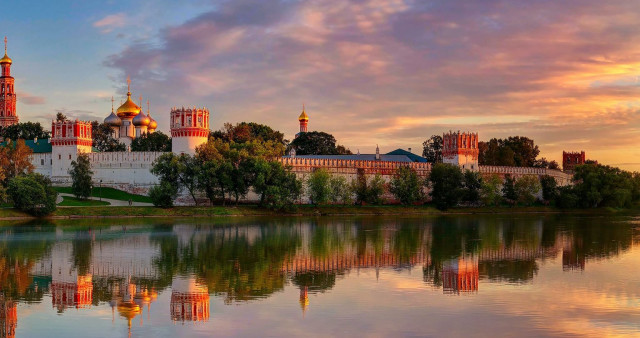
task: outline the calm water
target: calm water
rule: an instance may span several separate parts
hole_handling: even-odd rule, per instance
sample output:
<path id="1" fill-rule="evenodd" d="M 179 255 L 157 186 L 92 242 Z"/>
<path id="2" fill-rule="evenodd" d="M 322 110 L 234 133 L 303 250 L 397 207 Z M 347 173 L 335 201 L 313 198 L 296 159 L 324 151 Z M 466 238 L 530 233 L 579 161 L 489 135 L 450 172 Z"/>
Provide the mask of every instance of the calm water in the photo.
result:
<path id="1" fill-rule="evenodd" d="M 266 336 L 503 336 L 640 335 L 640 218 L 625 216 L 516 215 L 512 216 L 464 216 L 421 218 L 316 218 L 187 220 L 174 222 L 125 220 L 9 225 L 0 228 L 0 329 L 3 336 L 31 337 L 44 336 L 87 337 L 160 337 L 221 335 Z"/>

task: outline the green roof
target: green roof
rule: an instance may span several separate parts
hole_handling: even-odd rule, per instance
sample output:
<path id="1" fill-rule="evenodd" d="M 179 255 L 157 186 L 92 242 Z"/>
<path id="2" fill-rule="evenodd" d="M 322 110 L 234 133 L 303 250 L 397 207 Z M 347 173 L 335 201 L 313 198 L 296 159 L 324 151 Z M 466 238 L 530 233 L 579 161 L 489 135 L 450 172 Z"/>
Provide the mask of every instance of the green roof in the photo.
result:
<path id="1" fill-rule="evenodd" d="M 402 149 L 397 149 L 393 151 L 386 154 L 389 155 L 404 155 L 408 157 L 414 162 L 428 162 L 427 159 L 421 156 L 412 153 L 406 150 Z"/>
<path id="2" fill-rule="evenodd" d="M 37 142 L 33 140 L 25 140 L 25 145 L 32 149 L 33 153 L 51 153 L 52 151 L 52 147 L 50 143 L 48 138 L 46 139 L 38 139 Z M 0 146 L 7 146 L 7 141 L 0 143 Z M 16 141 L 11 141 L 11 144 L 14 145 Z"/>

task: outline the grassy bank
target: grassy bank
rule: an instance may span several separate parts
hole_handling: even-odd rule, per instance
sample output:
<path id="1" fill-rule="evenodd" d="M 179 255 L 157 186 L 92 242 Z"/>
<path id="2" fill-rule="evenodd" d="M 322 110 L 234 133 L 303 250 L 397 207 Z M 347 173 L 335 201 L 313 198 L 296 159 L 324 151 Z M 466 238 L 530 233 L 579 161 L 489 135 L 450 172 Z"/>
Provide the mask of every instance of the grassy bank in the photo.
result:
<path id="1" fill-rule="evenodd" d="M 441 211 L 429 206 L 422 206 L 408 207 L 395 205 L 389 206 L 299 206 L 291 212 L 274 211 L 256 206 L 245 205 L 241 206 L 185 207 L 177 207 L 166 209 L 151 207 L 117 207 L 109 206 L 73 207 L 59 208 L 49 217 L 56 219 L 64 218 L 125 217 L 198 217 L 231 216 L 323 216 L 350 215 L 435 215 L 458 214 L 516 214 L 539 213 L 575 213 L 590 214 L 635 213 L 638 209 L 626 210 L 608 209 L 564 210 L 546 206 L 520 207 L 455 208 L 445 211 Z M 0 209 L 0 219 L 27 219 L 32 217 L 14 209 Z"/>
<path id="2" fill-rule="evenodd" d="M 151 199 L 147 196 L 131 194 L 124 191 L 108 187 L 93 187 L 91 195 L 93 197 L 100 197 L 108 199 L 112 199 L 116 200 L 127 201 L 131 199 L 133 202 L 137 202 L 152 203 Z M 57 192 L 62 193 L 73 194 L 71 187 L 53 187 Z"/>
<path id="3" fill-rule="evenodd" d="M 106 206 L 111 204 L 109 203 L 104 201 L 94 200 L 84 200 L 80 199 L 70 196 L 63 196 L 63 201 L 57 205 L 60 206 L 82 206 L 86 207 L 93 206 Z"/>

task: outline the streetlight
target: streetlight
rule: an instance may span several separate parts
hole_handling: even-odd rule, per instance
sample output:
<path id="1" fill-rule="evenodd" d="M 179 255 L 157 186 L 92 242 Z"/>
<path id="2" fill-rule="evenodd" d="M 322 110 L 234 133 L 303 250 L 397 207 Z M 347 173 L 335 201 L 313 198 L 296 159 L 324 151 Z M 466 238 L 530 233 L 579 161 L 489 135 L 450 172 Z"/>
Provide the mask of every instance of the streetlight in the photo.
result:
<path id="1" fill-rule="evenodd" d="M 100 187 L 99 192 L 100 200 L 101 202 L 101 191 L 102 179 L 98 182 L 100 183 Z"/>

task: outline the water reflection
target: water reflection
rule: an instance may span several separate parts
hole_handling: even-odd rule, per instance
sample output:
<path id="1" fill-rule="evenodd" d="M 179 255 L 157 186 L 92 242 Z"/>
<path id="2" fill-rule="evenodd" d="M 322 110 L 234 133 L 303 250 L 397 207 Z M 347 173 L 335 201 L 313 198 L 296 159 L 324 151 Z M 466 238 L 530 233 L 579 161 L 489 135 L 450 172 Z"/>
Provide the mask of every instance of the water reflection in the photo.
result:
<path id="1" fill-rule="evenodd" d="M 304 317 L 312 303 L 311 295 L 320 295 L 335 288 L 337 283 L 354 272 L 375 271 L 376 278 L 380 278 L 380 271 L 420 271 L 424 283 L 448 295 L 478 295 L 488 283 L 526 284 L 535 279 L 545 261 L 560 259 L 562 272 L 567 274 L 588 269 L 590 263 L 615 257 L 631 250 L 640 240 L 633 218 L 617 219 L 566 217 L 559 215 L 521 218 L 490 216 L 423 218 L 289 219 L 267 220 L 224 220 L 227 224 L 182 224 L 94 225 L 90 227 L 72 225 L 10 226 L 0 229 L 0 329 L 3 337 L 14 337 L 18 320 L 16 305 L 38 303 L 48 296 L 56 313 L 63 314 L 70 308 L 88 312 L 109 305 L 113 324 L 117 318 L 125 321 L 129 334 L 136 321 L 141 328 L 145 321 L 151 321 L 151 305 L 157 303 L 175 324 L 204 323 L 210 320 L 211 296 L 222 299 L 224 304 L 241 304 L 270 297 L 290 286 L 297 288 L 300 298 L 296 300 Z M 171 295 L 161 300 L 159 295 L 166 291 Z"/>

